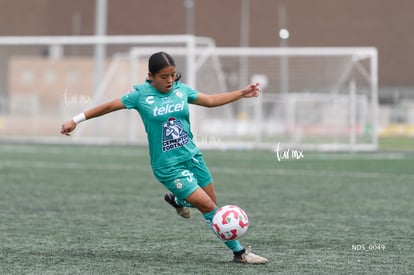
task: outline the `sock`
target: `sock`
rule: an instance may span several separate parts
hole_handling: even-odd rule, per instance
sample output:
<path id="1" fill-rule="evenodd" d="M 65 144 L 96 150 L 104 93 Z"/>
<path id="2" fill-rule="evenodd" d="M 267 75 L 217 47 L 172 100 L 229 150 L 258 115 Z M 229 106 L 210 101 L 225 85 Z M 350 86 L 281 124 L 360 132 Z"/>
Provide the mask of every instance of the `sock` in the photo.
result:
<path id="1" fill-rule="evenodd" d="M 244 247 L 240 244 L 238 240 L 234 240 L 230 241 L 223 241 L 223 242 L 229 249 L 233 251 L 233 253 L 238 254 L 242 253 L 244 251 Z M 212 211 L 204 214 L 203 215 L 209 228 L 214 232 L 214 230 L 212 226 L 212 220 L 218 208 L 217 208 Z"/>

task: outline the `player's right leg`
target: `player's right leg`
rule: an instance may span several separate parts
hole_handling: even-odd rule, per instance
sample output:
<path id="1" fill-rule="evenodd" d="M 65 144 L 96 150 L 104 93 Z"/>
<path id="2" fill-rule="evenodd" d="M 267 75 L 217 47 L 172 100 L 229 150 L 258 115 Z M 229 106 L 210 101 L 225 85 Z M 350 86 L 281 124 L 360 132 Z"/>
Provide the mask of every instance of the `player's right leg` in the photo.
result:
<path id="1" fill-rule="evenodd" d="M 214 190 L 213 185 L 209 183 L 210 187 L 206 186 L 202 188 L 199 188 L 190 195 L 185 200 L 198 209 L 203 215 L 208 225 L 213 232 L 212 224 L 212 220 L 218 208 L 215 203 L 210 196 L 205 190 L 212 191 Z M 260 256 L 253 253 L 248 249 L 246 249 L 240 244 L 238 240 L 234 240 L 230 241 L 224 241 L 224 244 L 234 253 L 233 262 L 251 264 L 264 264 L 269 261 L 265 258 Z"/>
<path id="2" fill-rule="evenodd" d="M 177 214 L 184 218 L 191 218 L 191 211 L 188 204 L 183 199 L 193 192 L 198 188 L 197 181 L 192 172 L 188 170 L 186 162 L 170 167 L 165 167 L 158 169 L 153 169 L 154 175 L 170 192 L 166 193 L 163 199 L 169 204 L 176 210 Z"/>
<path id="3" fill-rule="evenodd" d="M 154 171 L 156 176 L 171 192 L 166 193 L 164 197 L 165 201 L 173 207 L 182 218 L 190 218 L 191 214 L 191 210 L 188 208 L 194 208 L 194 206 L 184 199 L 190 195 L 198 186 L 202 187 L 216 205 L 216 197 L 213 184 L 212 183 L 212 178 L 208 168 L 201 154 L 197 154 L 191 159 L 173 167 L 159 169 Z"/>

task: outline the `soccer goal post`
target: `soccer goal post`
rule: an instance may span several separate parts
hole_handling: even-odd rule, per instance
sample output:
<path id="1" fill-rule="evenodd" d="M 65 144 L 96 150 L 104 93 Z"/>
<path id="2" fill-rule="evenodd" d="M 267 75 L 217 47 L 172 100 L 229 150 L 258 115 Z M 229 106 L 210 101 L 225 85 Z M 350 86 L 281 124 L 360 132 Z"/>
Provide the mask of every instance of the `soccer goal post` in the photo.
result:
<path id="1" fill-rule="evenodd" d="M 273 149 L 279 144 L 285 147 L 308 150 L 375 150 L 377 146 L 377 52 L 375 48 L 362 47 L 310 48 L 224 48 L 216 47 L 213 39 L 186 35 L 168 36 L 67 36 L 45 37 L 0 37 L 0 66 L 4 69 L 0 75 L 0 135 L 2 139 L 45 140 L 56 142 L 62 140 L 56 128 L 66 119 L 95 105 L 123 95 L 136 83 L 141 83 L 146 79 L 148 58 L 153 52 L 162 50 L 171 53 L 175 58 L 178 72 L 183 73 L 182 81 L 204 93 L 217 93 L 239 89 L 251 82 L 260 82 L 262 93 L 258 98 L 245 99 L 217 108 L 190 107 L 194 141 L 202 148 L 225 149 L 248 149 L 252 148 Z M 76 142 L 105 143 L 146 143 L 145 131 L 135 112 L 118 112 L 97 120 L 88 121 L 88 125 L 79 127 L 74 135 Z M 106 45 L 108 56 L 105 63 L 105 74 L 98 88 L 94 88 L 94 47 L 98 44 Z"/>

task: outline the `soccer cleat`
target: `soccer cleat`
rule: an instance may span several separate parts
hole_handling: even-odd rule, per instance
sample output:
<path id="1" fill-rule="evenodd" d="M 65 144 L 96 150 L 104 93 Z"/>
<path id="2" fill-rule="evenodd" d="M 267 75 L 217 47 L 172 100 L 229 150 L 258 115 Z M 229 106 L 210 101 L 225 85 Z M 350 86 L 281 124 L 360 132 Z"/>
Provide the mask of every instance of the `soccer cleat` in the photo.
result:
<path id="1" fill-rule="evenodd" d="M 264 264 L 268 262 L 269 261 L 265 258 L 260 256 L 253 253 L 249 250 L 244 250 L 246 251 L 239 256 L 237 255 L 234 256 L 233 261 L 234 262 L 238 263 L 251 264 Z"/>
<path id="2" fill-rule="evenodd" d="M 166 193 L 164 197 L 165 201 L 171 205 L 173 207 L 174 207 L 178 215 L 182 217 L 187 219 L 191 217 L 191 210 L 188 208 L 183 206 L 179 206 L 176 202 L 175 200 L 175 196 L 171 193 Z"/>

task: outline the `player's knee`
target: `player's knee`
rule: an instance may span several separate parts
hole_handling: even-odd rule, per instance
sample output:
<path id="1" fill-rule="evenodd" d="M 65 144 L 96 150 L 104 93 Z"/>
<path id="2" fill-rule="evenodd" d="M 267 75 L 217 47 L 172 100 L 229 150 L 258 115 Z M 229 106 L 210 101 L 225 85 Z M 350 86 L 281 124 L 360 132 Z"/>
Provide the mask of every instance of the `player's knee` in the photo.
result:
<path id="1" fill-rule="evenodd" d="M 203 189 L 199 188 L 198 189 L 194 191 L 191 195 L 188 196 L 185 200 L 195 207 L 200 211 L 203 213 L 207 213 L 214 210 L 216 208 L 216 204 L 212 198 L 203 190 Z"/>
<path id="2" fill-rule="evenodd" d="M 213 211 L 217 207 L 215 203 L 211 200 L 210 202 L 201 204 L 196 208 L 203 214 L 206 213 Z"/>
<path id="3" fill-rule="evenodd" d="M 207 196 L 197 201 L 195 201 L 191 204 L 194 205 L 202 214 L 207 213 L 212 211 L 217 208 L 216 203 L 209 197 Z"/>

